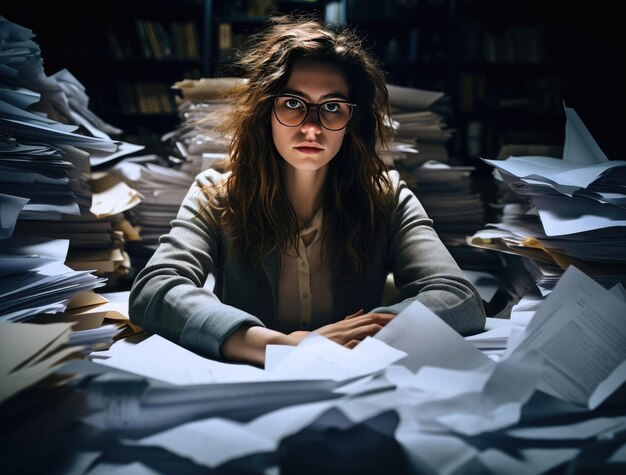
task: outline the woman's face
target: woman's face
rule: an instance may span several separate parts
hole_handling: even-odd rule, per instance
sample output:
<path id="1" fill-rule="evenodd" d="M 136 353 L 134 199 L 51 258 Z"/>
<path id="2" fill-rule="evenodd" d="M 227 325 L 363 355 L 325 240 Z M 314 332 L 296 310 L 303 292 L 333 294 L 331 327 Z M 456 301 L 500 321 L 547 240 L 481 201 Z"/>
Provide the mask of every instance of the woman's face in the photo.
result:
<path id="1" fill-rule="evenodd" d="M 316 171 L 325 168 L 340 150 L 345 134 L 346 128 L 334 131 L 323 128 L 320 122 L 317 108 L 312 107 L 302 124 L 292 127 L 284 125 L 278 120 L 276 113 L 272 113 L 271 123 L 273 140 L 276 148 L 288 165 L 298 170 Z M 344 73 L 337 67 L 329 63 L 306 59 L 294 62 L 287 84 L 281 94 L 287 94 L 291 97 L 280 99 L 284 113 L 295 113 L 299 108 L 302 114 L 304 103 L 300 99 L 308 103 L 319 104 L 331 100 L 348 101 L 348 87 Z M 321 114 L 331 117 L 337 112 L 339 105 L 330 103 Z"/>

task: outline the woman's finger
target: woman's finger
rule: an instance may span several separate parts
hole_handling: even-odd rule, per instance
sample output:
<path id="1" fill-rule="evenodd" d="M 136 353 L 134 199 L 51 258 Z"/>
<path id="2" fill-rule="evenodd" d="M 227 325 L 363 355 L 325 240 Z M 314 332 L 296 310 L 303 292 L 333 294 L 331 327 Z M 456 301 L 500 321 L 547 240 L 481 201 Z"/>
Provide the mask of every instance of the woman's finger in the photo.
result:
<path id="1" fill-rule="evenodd" d="M 355 348 L 359 343 L 359 340 L 351 340 L 344 344 L 344 345 L 346 348 L 351 349 Z"/>
<path id="2" fill-rule="evenodd" d="M 361 309 L 356 312 L 352 314 L 345 317 L 344 319 L 346 320 L 354 318 L 361 315 L 365 314 L 364 309 Z"/>

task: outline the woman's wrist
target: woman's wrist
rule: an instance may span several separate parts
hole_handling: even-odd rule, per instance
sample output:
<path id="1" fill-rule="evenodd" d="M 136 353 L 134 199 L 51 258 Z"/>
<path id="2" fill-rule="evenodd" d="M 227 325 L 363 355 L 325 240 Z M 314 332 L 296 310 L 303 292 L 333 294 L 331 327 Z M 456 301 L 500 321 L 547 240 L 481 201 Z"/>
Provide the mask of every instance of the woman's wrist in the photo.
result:
<path id="1" fill-rule="evenodd" d="M 249 363 L 261 366 L 265 364 L 265 352 L 267 344 L 293 345 L 297 345 L 303 337 L 299 337 L 286 334 L 260 326 L 242 326 L 233 333 L 222 343 L 221 352 L 224 359 Z"/>

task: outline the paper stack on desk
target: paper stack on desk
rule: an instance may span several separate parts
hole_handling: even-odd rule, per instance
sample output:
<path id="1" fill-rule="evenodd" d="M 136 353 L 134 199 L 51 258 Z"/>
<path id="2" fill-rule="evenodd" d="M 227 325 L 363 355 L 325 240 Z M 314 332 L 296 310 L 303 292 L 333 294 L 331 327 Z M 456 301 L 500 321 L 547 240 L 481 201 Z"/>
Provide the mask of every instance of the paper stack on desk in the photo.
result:
<path id="1" fill-rule="evenodd" d="M 525 203 L 505 207 L 502 222 L 490 224 L 470 238 L 473 245 L 523 257 L 522 262 L 544 295 L 554 286 L 569 264 L 574 264 L 597 281 L 607 287 L 626 281 L 626 241 L 624 237 L 626 226 L 626 161 L 615 160 L 609 161 L 573 109 L 565 107 L 567 121 L 563 159 L 544 157 L 511 157 L 506 160 L 484 160 L 496 168 L 495 176 L 509 185 Z"/>
<path id="2" fill-rule="evenodd" d="M 69 242 L 65 240 L 54 240 L 41 238 L 21 237 L 19 246 L 15 241 L 0 240 L 0 263 L 5 264 L 0 273 L 0 321 L 20 322 L 39 314 L 51 314 L 64 311 L 69 301 L 80 292 L 103 286 L 103 278 L 98 278 L 87 271 L 74 271 L 63 264 L 67 253 Z"/>
<path id="3" fill-rule="evenodd" d="M 441 103 L 444 93 L 387 84 L 391 111 L 391 124 L 394 131 L 394 140 L 389 150 L 381 150 L 380 152 L 387 164 L 391 166 L 401 166 L 409 171 L 430 160 L 445 162 L 449 159 L 446 144 L 452 133 L 447 129 L 443 115 L 433 111 L 433 104 Z"/>
<path id="4" fill-rule="evenodd" d="M 265 371 L 243 365 L 232 365 L 206 360 L 155 336 L 137 345 L 113 346 L 107 366 L 150 378 L 141 386 L 125 385 L 118 379 L 96 379 L 94 390 L 94 414 L 85 421 L 101 429 L 138 439 L 125 445 L 159 447 L 204 466 L 214 467 L 233 459 L 277 449 L 283 439 L 319 422 L 323 427 L 355 425 L 393 411 L 400 418 L 393 434 L 417 468 L 435 473 L 452 473 L 473 468 L 498 473 L 540 473 L 577 456 L 581 449 L 577 445 L 561 448 L 523 449 L 524 440 L 542 437 L 542 430 L 559 439 L 578 432 L 598 437 L 626 428 L 626 416 L 598 419 L 590 412 L 587 425 L 562 429 L 535 417 L 533 430 L 513 429 L 525 412 L 541 412 L 541 402 L 551 401 L 550 417 L 575 413 L 579 419 L 591 409 L 597 409 L 618 388 L 626 383 L 626 302 L 573 267 L 569 268 L 550 296 L 540 306 L 536 316 L 510 346 L 504 359 L 495 364 L 417 301 L 372 338 L 353 349 L 354 357 L 349 360 L 321 337 L 304 340 L 304 345 L 270 356 L 271 369 Z M 106 417 L 107 397 L 136 399 L 118 421 Z M 251 400 L 242 395 L 259 395 L 259 405 L 264 406 L 273 396 L 283 407 L 248 420 Z M 498 438 L 512 437 L 521 444 L 519 461 L 499 449 Z M 151 401 L 159 392 L 170 402 L 157 412 Z M 152 378 L 169 379 L 179 386 L 159 386 Z M 307 404 L 298 389 L 303 383 L 310 393 Z M 290 370 L 272 381 L 271 375 L 282 366 Z M 218 413 L 199 402 L 206 396 Z M 174 390 L 182 384 L 191 384 L 188 393 Z M 483 438 L 490 450 L 478 450 Z M 342 364 L 341 371 L 323 362 Z M 187 408 L 182 400 L 197 401 Z M 311 368 L 320 368 L 318 374 L 310 375 Z M 211 380 L 219 383 L 192 385 Z"/>
<path id="5" fill-rule="evenodd" d="M 175 83 L 172 88 L 180 92 L 181 98 L 177 97 L 178 111 L 181 121 L 178 127 L 163 138 L 169 140 L 181 161 L 180 170 L 195 176 L 205 169 L 212 168 L 222 171 L 228 168 L 228 156 L 227 151 L 229 140 L 216 127 L 222 119 L 223 115 L 232 106 L 227 91 L 245 81 L 243 78 L 229 77 L 205 78 L 197 80 L 186 79 Z"/>

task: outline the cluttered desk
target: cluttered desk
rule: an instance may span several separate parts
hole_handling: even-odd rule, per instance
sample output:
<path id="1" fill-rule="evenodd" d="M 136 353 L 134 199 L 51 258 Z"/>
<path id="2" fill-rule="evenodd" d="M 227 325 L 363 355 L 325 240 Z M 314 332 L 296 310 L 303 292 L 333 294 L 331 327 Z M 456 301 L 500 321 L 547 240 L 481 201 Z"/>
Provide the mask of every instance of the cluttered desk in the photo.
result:
<path id="1" fill-rule="evenodd" d="M 27 345 L 4 327 L 1 333 L 3 351 L 17 343 L 13 360 L 4 362 L 2 419 L 4 459 L 12 473 L 350 473 L 618 473 L 626 462 L 626 409 L 624 402 L 626 375 L 626 302 L 622 289 L 606 290 L 572 266 L 526 326 L 499 319 L 489 319 L 487 332 L 463 339 L 419 302 L 414 303 L 376 335 L 350 350 L 314 333 L 296 347 L 268 346 L 266 369 L 209 360 L 156 335 L 141 334 L 119 340 L 107 350 L 90 352 L 89 358 L 61 364 L 43 359 L 24 365 L 28 358 L 62 342 L 63 328 L 49 329 Z M 11 399 L 8 392 L 38 370 L 37 366 L 55 366 L 56 387 L 32 388 Z M 505 346 L 497 357 L 492 350 Z"/>

